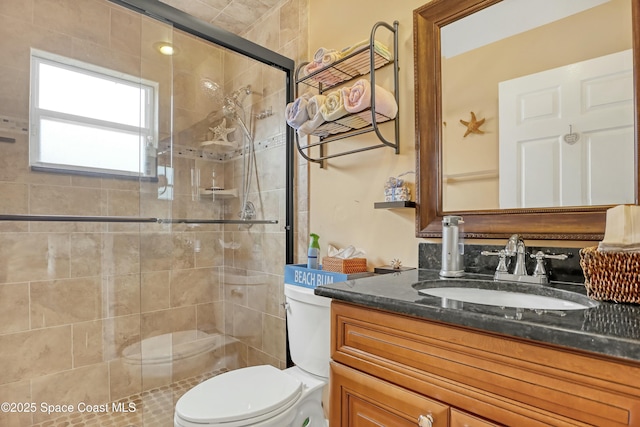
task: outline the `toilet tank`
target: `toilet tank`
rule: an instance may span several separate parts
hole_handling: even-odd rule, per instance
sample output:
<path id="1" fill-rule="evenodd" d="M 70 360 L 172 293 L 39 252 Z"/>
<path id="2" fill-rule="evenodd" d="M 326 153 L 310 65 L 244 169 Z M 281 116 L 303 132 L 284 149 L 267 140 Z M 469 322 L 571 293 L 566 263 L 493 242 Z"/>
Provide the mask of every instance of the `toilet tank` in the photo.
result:
<path id="1" fill-rule="evenodd" d="M 286 313 L 290 353 L 292 361 L 301 369 L 315 375 L 328 378 L 329 374 L 330 350 L 330 305 L 331 299 L 315 295 L 313 289 L 305 288 L 300 286 L 285 284 L 285 299 L 287 303 Z"/>

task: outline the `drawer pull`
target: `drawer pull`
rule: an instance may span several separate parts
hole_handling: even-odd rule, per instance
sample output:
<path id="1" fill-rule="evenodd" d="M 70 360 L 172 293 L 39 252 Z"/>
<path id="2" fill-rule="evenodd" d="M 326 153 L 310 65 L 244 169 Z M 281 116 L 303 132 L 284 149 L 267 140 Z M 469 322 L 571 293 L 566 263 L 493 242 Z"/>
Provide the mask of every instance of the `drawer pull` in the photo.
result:
<path id="1" fill-rule="evenodd" d="M 418 418 L 418 426 L 421 427 L 432 427 L 433 425 L 433 419 L 431 415 L 420 415 Z"/>

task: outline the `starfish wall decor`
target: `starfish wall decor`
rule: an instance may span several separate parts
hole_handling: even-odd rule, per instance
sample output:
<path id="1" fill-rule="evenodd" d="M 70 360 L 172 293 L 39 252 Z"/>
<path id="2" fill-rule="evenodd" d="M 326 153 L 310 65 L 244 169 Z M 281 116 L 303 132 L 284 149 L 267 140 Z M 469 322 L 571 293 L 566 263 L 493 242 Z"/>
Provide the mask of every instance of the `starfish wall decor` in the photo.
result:
<path id="1" fill-rule="evenodd" d="M 475 113 L 471 111 L 471 120 L 469 121 L 460 120 L 460 123 L 466 126 L 467 129 L 463 137 L 467 136 L 471 133 L 482 134 L 486 133 L 484 131 L 480 130 L 480 126 L 484 124 L 485 119 L 477 120 Z"/>

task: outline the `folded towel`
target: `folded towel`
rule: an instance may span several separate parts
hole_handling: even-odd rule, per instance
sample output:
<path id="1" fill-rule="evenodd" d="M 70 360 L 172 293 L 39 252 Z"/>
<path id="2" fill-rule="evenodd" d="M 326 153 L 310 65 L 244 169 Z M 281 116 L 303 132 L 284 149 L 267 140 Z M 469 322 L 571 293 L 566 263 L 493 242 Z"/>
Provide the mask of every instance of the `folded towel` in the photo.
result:
<path id="1" fill-rule="evenodd" d="M 339 52 L 343 57 L 364 48 L 370 44 L 370 39 L 365 39 L 353 45 L 344 48 Z M 386 45 L 374 39 L 374 51 L 388 60 L 392 58 L 391 53 Z"/>
<path id="2" fill-rule="evenodd" d="M 338 90 L 328 94 L 323 104 L 320 109 L 322 115 L 325 121 L 333 121 L 340 118 L 344 116 L 348 113 L 345 108 L 342 96 L 342 92 Z"/>
<path id="3" fill-rule="evenodd" d="M 304 123 L 309 120 L 307 109 L 308 100 L 311 96 L 311 94 L 304 94 L 286 106 L 285 115 L 287 123 L 291 128 L 297 129 Z"/>
<path id="4" fill-rule="evenodd" d="M 314 61 L 318 63 L 322 63 L 325 55 L 331 54 L 332 53 L 336 53 L 336 49 L 329 49 L 321 47 L 314 54 Z"/>
<path id="5" fill-rule="evenodd" d="M 305 76 L 309 75 L 325 67 L 324 66 L 321 62 L 312 61 L 304 66 L 303 68 L 303 72 Z"/>
<path id="6" fill-rule="evenodd" d="M 365 79 L 360 79 L 351 87 L 341 89 L 342 93 L 345 110 L 350 113 L 357 113 L 371 107 L 372 90 L 369 81 Z M 394 118 L 398 111 L 398 106 L 393 94 L 380 86 L 375 85 L 375 111 L 389 118 Z M 362 117 L 370 122 L 371 118 Z"/>
<path id="7" fill-rule="evenodd" d="M 303 138 L 313 133 L 325 120 L 320 110 L 326 99 L 326 96 L 322 95 L 314 95 L 308 100 L 307 107 L 307 112 L 309 120 L 302 124 L 297 131 L 300 138 Z"/>
<path id="8" fill-rule="evenodd" d="M 640 207 L 633 205 L 620 205 L 607 210 L 606 215 L 605 233 L 603 241 L 599 243 L 599 251 L 640 252 Z"/>
<path id="9" fill-rule="evenodd" d="M 322 59 L 322 63 L 325 67 L 326 66 L 330 65 L 342 58 L 344 56 L 339 52 L 334 51 L 326 53 L 325 54 Z"/>

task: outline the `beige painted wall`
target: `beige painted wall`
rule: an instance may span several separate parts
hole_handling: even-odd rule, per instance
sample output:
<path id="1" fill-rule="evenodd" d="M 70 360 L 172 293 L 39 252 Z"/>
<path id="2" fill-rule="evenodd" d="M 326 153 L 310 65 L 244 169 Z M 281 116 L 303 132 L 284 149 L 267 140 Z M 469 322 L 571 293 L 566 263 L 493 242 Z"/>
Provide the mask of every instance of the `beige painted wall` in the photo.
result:
<path id="1" fill-rule="evenodd" d="M 353 0 L 346 2 L 327 0 L 309 3 L 309 51 L 311 56 L 319 47 L 340 48 L 368 37 L 373 24 L 380 20 L 388 22 L 399 21 L 400 100 L 399 104 L 401 155 L 395 155 L 392 150 L 385 148 L 329 160 L 327 169 L 320 169 L 315 163 L 309 166 L 309 186 L 310 190 L 309 229 L 321 236 L 321 255 L 326 255 L 327 243 L 343 247 L 350 244 L 366 249 L 370 271 L 373 267 L 388 264 L 392 258 L 400 258 L 405 266 L 418 266 L 418 243 L 432 241 L 415 238 L 415 213 L 413 209 L 391 210 L 373 210 L 373 203 L 383 200 L 383 186 L 386 179 L 415 168 L 413 42 L 412 14 L 414 9 L 426 4 L 429 0 L 408 0 L 400 2 Z M 527 240 L 528 244 L 544 244 L 550 246 L 579 247 L 590 246 L 594 242 L 574 241 L 537 241 Z M 376 140 L 373 133 L 336 142 L 346 147 L 358 148 L 366 141 L 372 142 Z M 467 242 L 480 243 L 503 244 L 502 240 L 484 240 L 467 240 Z M 409 174 L 407 181 L 414 181 L 414 176 Z M 389 82 L 387 74 L 384 81 Z"/>
<path id="2" fill-rule="evenodd" d="M 328 0 L 320 2 L 310 1 L 309 30 L 309 51 L 312 55 L 319 47 L 339 49 L 369 37 L 373 25 L 378 21 L 391 22 L 399 20 L 399 33 L 400 93 L 399 100 L 400 140 L 400 154 L 396 156 L 391 148 L 383 148 L 329 160 L 327 169 L 321 169 L 315 164 L 310 165 L 310 230 L 320 235 L 321 254 L 326 255 L 327 243 L 342 247 L 352 244 L 365 250 L 370 268 L 387 264 L 394 258 L 400 258 L 405 266 L 417 266 L 418 242 L 423 240 L 415 238 L 415 213 L 414 209 L 387 210 L 373 209 L 374 202 L 384 201 L 383 187 L 387 178 L 410 170 L 415 171 L 413 67 L 413 41 L 412 14 L 414 9 L 426 3 L 426 0 L 406 0 L 399 2 L 360 0 L 343 1 Z M 330 143 L 353 148 L 377 141 L 374 133 Z M 383 69 L 381 85 L 391 89 L 388 71 Z M 380 31 L 380 41 L 391 46 L 391 40 L 387 38 L 388 31 Z M 392 127 L 385 125 L 382 130 L 387 135 L 392 135 Z M 406 181 L 415 182 L 415 175 L 406 175 Z"/>

